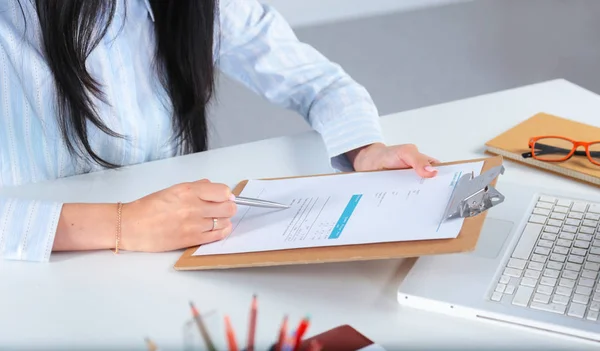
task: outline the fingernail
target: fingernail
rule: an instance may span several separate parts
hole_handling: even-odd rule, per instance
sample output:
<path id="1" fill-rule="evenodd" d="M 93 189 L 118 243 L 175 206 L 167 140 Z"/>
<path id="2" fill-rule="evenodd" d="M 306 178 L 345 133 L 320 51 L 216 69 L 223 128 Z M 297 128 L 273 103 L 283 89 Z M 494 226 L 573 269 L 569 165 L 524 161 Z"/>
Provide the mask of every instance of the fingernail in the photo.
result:
<path id="1" fill-rule="evenodd" d="M 430 166 L 426 166 L 425 169 L 426 171 L 431 172 L 437 172 L 437 168 L 436 170 L 434 167 Z"/>
<path id="2" fill-rule="evenodd" d="M 236 196 L 233 194 L 230 195 L 230 200 L 233 201 L 236 199 Z"/>

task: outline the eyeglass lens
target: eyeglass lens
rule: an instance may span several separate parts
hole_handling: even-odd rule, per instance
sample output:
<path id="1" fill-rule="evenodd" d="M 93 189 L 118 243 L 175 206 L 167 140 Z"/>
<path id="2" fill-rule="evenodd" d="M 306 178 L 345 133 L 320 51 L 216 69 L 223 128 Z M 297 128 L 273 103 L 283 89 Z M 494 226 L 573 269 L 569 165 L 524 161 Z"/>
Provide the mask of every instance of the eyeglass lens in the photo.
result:
<path id="1" fill-rule="evenodd" d="M 568 140 L 559 138 L 543 138 L 536 141 L 534 145 L 534 153 L 536 158 L 540 160 L 552 161 L 556 161 L 566 159 L 568 155 L 572 150 L 574 146 L 573 143 Z"/>

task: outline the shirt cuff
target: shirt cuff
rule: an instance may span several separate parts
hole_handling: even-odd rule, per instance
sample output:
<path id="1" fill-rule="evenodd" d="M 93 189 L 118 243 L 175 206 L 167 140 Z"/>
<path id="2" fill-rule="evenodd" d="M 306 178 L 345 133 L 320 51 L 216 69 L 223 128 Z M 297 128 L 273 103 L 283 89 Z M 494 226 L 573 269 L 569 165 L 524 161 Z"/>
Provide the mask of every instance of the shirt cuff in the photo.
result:
<path id="1" fill-rule="evenodd" d="M 346 155 L 346 153 L 352 150 L 375 143 L 384 143 L 384 139 L 379 122 L 378 117 L 372 117 L 371 111 L 357 111 L 330 121 L 320 132 L 324 142 L 333 170 L 339 172 L 350 172 L 355 170 Z"/>
<path id="2" fill-rule="evenodd" d="M 46 201 L 17 199 L 13 198 L 5 199 L 0 198 L 0 255 L 3 259 L 40 262 L 48 262 L 51 254 L 57 227 L 63 203 Z"/>

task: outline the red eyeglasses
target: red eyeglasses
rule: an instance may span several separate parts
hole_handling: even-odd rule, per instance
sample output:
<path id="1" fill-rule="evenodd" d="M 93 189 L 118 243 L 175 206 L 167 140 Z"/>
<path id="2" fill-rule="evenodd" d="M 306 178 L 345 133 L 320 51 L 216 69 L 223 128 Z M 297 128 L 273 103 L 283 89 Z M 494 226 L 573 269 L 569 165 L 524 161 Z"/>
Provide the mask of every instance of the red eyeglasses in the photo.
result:
<path id="1" fill-rule="evenodd" d="M 565 137 L 557 136 L 538 136 L 530 139 L 528 145 L 531 151 L 521 155 L 525 158 L 532 158 L 540 161 L 551 162 L 562 162 L 567 160 L 574 156 L 586 156 L 589 161 L 595 165 L 600 166 L 600 140 L 587 142 L 574 140 Z M 577 150 L 581 148 L 584 150 Z"/>

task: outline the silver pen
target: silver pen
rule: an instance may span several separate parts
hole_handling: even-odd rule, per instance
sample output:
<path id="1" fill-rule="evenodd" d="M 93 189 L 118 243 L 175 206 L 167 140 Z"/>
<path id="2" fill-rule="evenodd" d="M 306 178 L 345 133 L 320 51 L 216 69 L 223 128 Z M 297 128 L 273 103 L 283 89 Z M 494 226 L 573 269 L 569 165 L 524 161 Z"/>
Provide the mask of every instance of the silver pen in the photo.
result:
<path id="1" fill-rule="evenodd" d="M 254 207 L 275 208 L 285 209 L 291 206 L 280 203 L 265 200 L 243 197 L 236 197 L 234 201 L 236 204 Z"/>

